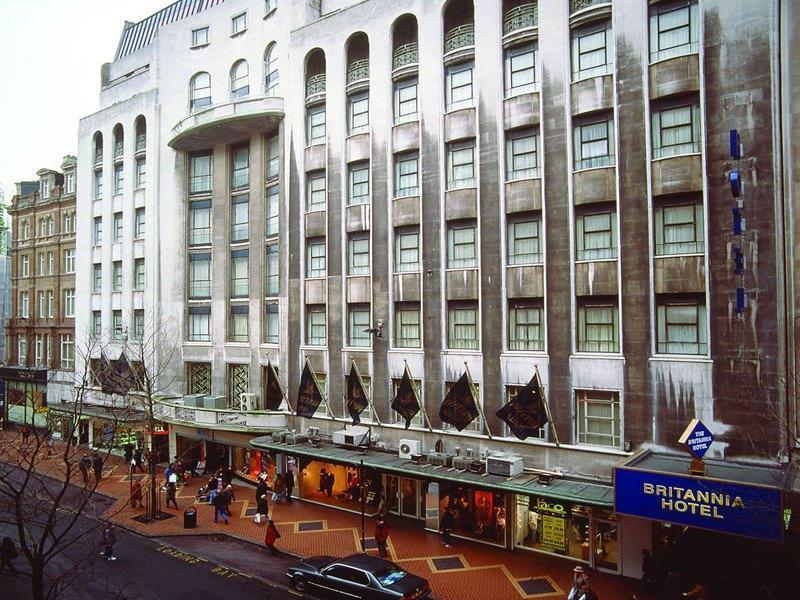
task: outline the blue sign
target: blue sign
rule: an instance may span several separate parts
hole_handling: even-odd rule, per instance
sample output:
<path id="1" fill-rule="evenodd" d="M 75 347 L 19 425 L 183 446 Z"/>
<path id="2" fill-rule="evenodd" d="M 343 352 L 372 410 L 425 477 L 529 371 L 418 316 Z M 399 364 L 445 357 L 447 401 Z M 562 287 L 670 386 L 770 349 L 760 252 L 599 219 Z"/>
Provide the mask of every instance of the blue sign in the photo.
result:
<path id="1" fill-rule="evenodd" d="M 697 419 L 692 419 L 687 427 L 679 439 L 679 443 L 686 445 L 691 454 L 698 459 L 702 459 L 706 453 L 714 439 L 713 434 Z"/>
<path id="2" fill-rule="evenodd" d="M 701 477 L 693 477 L 643 471 L 618 466 L 614 471 L 615 509 L 618 513 L 716 531 L 777 542 L 782 541 L 783 522 L 782 517 L 781 490 L 777 488 L 758 487 Z"/>

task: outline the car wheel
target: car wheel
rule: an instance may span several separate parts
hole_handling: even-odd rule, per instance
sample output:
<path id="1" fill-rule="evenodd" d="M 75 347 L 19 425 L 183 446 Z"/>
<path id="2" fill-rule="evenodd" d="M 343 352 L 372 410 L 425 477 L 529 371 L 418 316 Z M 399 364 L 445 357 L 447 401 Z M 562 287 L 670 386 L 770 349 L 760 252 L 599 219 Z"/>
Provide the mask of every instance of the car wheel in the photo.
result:
<path id="1" fill-rule="evenodd" d="M 301 578 L 296 578 L 293 583 L 293 587 L 300 592 L 305 592 L 308 588 L 308 584 L 305 579 Z"/>

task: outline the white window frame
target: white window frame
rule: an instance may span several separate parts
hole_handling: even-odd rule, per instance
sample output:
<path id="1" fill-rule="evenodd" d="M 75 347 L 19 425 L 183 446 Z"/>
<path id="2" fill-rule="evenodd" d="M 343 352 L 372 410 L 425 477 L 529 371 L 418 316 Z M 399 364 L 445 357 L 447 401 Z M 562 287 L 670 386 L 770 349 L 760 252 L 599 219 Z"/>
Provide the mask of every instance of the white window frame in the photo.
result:
<path id="1" fill-rule="evenodd" d="M 651 7 L 649 20 L 650 62 L 652 63 L 680 56 L 699 52 L 699 37 L 700 17 L 698 3 L 694 0 L 678 0 L 671 2 L 661 2 Z M 685 30 L 685 42 L 669 44 L 665 38 L 671 33 L 677 34 L 679 30 Z M 683 23 L 670 23 L 669 19 L 674 18 L 683 17 Z"/>
<path id="2" fill-rule="evenodd" d="M 122 291 L 123 281 L 123 273 L 122 260 L 112 261 L 112 292 L 118 292 Z"/>
<path id="3" fill-rule="evenodd" d="M 394 125 L 418 120 L 418 81 L 417 77 L 403 79 L 393 83 Z"/>
<path id="4" fill-rule="evenodd" d="M 244 33 L 247 29 L 247 13 L 246 11 L 231 17 L 231 37 Z"/>
<path id="5" fill-rule="evenodd" d="M 145 237 L 146 219 L 146 212 L 144 207 L 140 207 L 135 209 L 134 214 L 134 239 L 142 239 Z"/>
<path id="6" fill-rule="evenodd" d="M 64 289 L 64 318 L 74 318 L 75 314 L 75 289 Z"/>
<path id="7" fill-rule="evenodd" d="M 394 189 L 394 198 L 402 197 L 419 196 L 419 153 L 416 151 L 403 153 L 396 154 L 394 158 L 394 170 L 395 174 Z"/>
<path id="8" fill-rule="evenodd" d="M 368 161 L 362 161 L 348 165 L 348 206 L 355 205 L 370 204 L 370 165 Z"/>
<path id="9" fill-rule="evenodd" d="M 572 66 L 572 80 L 576 81 L 588 78 L 612 73 L 614 64 L 612 27 L 610 19 L 571 30 Z M 583 64 L 583 58 L 599 57 L 602 52 L 602 62 L 593 65 Z M 596 42 L 602 41 L 602 45 Z"/>
<path id="10" fill-rule="evenodd" d="M 134 291 L 141 291 L 145 289 L 146 283 L 146 267 L 145 258 L 142 257 L 134 259 Z"/>
<path id="11" fill-rule="evenodd" d="M 75 248 L 64 249 L 64 257 L 65 273 L 69 274 L 71 273 L 75 273 Z"/>
<path id="12" fill-rule="evenodd" d="M 306 345 L 311 346 L 325 346 L 327 342 L 327 332 L 326 313 L 324 305 L 306 305 Z"/>
<path id="13" fill-rule="evenodd" d="M 538 87 L 536 68 L 538 60 L 538 43 L 534 42 L 529 44 L 509 48 L 504 51 L 504 72 L 505 94 L 507 98 L 536 91 Z M 524 64 L 522 68 L 517 68 L 518 61 L 532 57 L 532 65 Z M 519 81 L 519 77 L 524 78 Z"/>
<path id="14" fill-rule="evenodd" d="M 327 179 L 325 170 L 320 170 L 308 174 L 306 181 L 306 212 L 323 211 L 327 209 Z"/>
<path id="15" fill-rule="evenodd" d="M 246 60 L 240 59 L 232 65 L 230 73 L 230 94 L 231 100 L 239 100 L 247 98 L 250 90 L 249 81 L 249 65 Z"/>
<path id="16" fill-rule="evenodd" d="M 210 42 L 210 28 L 207 26 L 199 28 L 193 29 L 191 32 L 191 47 L 194 48 L 202 47 L 208 45 Z"/>
<path id="17" fill-rule="evenodd" d="M 112 241 L 115 243 L 121 242 L 123 237 L 123 212 L 117 212 L 113 214 L 113 229 L 112 231 L 113 237 Z"/>
<path id="18" fill-rule="evenodd" d="M 371 333 L 363 331 L 370 328 L 371 317 L 369 304 L 348 304 L 348 328 L 347 345 L 350 347 L 370 347 L 372 344 Z"/>
<path id="19" fill-rule="evenodd" d="M 75 361 L 74 336 L 71 334 L 61 334 L 60 339 L 60 359 L 61 369 L 70 370 L 74 369 Z"/>
<path id="20" fill-rule="evenodd" d="M 369 92 L 366 91 L 347 95 L 347 122 L 348 134 L 351 135 L 364 132 L 369 130 Z"/>
<path id="21" fill-rule="evenodd" d="M 620 347 L 619 309 L 616 299 L 607 299 L 593 297 L 586 299 L 582 299 L 578 304 L 577 335 L 577 343 L 576 350 L 580 353 L 619 353 Z M 604 311 L 610 311 L 611 321 L 600 319 Z M 607 331 L 611 332 L 611 340 L 607 339 Z"/>
<path id="22" fill-rule="evenodd" d="M 446 111 L 453 111 L 474 106 L 474 63 L 471 61 L 445 67 L 445 95 Z"/>
<path id="23" fill-rule="evenodd" d="M 575 390 L 576 440 L 577 445 L 586 445 L 607 447 L 619 449 L 623 448 L 622 408 L 619 396 L 619 392 L 598 390 Z M 592 424 L 602 427 L 606 431 L 589 431 Z M 593 414 L 592 408 L 601 410 Z"/>
<path id="24" fill-rule="evenodd" d="M 704 300 L 693 298 L 671 298 L 657 297 L 656 326 L 656 354 L 702 356 L 707 355 L 709 342 L 706 305 Z M 690 341 L 673 339 L 673 333 L 678 334 L 680 329 L 694 330 L 694 341 Z M 677 319 L 677 309 L 691 309 L 694 313 L 694 321 Z"/>
<path id="25" fill-rule="evenodd" d="M 211 77 L 208 72 L 198 72 L 190 78 L 189 87 L 189 98 L 190 112 L 197 111 L 212 105 L 212 90 Z"/>
<path id="26" fill-rule="evenodd" d="M 306 113 L 306 142 L 307 146 L 323 143 L 326 141 L 326 109 L 325 104 L 319 104 L 307 108 Z"/>

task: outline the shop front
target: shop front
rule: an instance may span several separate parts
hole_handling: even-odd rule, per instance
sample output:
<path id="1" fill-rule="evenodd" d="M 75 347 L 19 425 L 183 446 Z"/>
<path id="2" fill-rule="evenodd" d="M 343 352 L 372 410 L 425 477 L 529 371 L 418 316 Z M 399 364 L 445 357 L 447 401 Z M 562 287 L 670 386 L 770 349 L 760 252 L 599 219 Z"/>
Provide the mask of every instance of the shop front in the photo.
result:
<path id="1" fill-rule="evenodd" d="M 299 498 L 353 512 L 362 512 L 362 493 L 365 513 L 370 516 L 376 514 L 380 500 L 381 480 L 380 474 L 373 468 L 342 464 L 324 460 L 316 460 L 300 456 L 299 461 L 300 466 L 299 481 Z"/>
<path id="2" fill-rule="evenodd" d="M 47 427 L 47 369 L 35 369 L 4 367 L 0 367 L 0 379 L 3 383 L 3 390 L 4 421 L 21 424 L 25 423 L 39 427 Z"/>
<path id="3" fill-rule="evenodd" d="M 439 515 L 443 514 L 445 510 L 449 509 L 454 519 L 453 534 L 458 537 L 463 537 L 501 546 L 506 546 L 506 529 L 507 515 L 506 500 L 507 494 L 502 492 L 483 489 L 452 482 L 442 482 L 439 486 Z"/>

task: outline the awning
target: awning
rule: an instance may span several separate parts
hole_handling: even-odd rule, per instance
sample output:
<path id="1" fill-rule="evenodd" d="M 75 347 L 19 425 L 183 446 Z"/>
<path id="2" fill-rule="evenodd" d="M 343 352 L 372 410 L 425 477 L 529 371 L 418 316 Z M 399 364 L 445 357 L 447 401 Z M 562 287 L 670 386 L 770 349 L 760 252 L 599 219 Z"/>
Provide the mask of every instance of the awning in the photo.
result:
<path id="1" fill-rule="evenodd" d="M 65 415 L 74 416 L 78 415 L 81 419 L 86 418 L 97 418 L 109 421 L 115 421 L 128 424 L 135 423 L 142 423 L 148 421 L 148 416 L 146 412 L 123 407 L 117 407 L 83 404 L 79 406 L 73 402 L 63 402 L 49 405 L 50 413 L 60 413 Z"/>
<path id="2" fill-rule="evenodd" d="M 468 486 L 519 494 L 534 495 L 562 502 L 569 502 L 605 508 L 613 508 L 613 487 L 599 482 L 585 481 L 564 477 L 553 477 L 549 484 L 540 484 L 536 473 L 526 473 L 513 477 L 506 477 L 484 473 L 479 474 L 448 467 L 435 466 L 427 463 L 417 464 L 399 457 L 396 453 L 382 452 L 374 449 L 365 454 L 355 450 L 327 444 L 317 448 L 308 443 L 296 445 L 274 442 L 269 435 L 251 439 L 251 444 L 254 448 L 323 460 L 346 465 L 370 467 L 382 472 L 421 479 L 452 482 Z"/>

